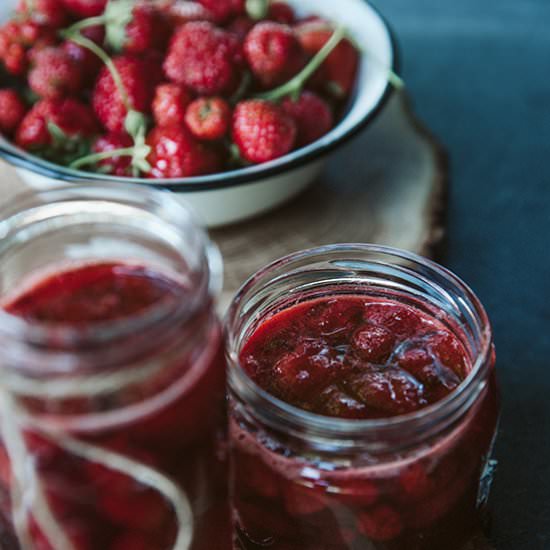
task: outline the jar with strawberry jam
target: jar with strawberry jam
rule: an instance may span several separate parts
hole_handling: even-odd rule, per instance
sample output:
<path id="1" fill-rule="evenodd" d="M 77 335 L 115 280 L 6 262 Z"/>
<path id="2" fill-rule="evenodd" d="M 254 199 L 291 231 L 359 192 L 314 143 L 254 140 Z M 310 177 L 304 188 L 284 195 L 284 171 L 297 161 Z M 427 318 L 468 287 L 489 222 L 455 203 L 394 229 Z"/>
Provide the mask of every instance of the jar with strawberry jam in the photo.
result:
<path id="1" fill-rule="evenodd" d="M 133 186 L 83 186 L 23 196 L 1 212 L 0 236 L 0 547 L 4 550 L 210 550 L 230 547 L 226 460 L 225 368 L 220 323 L 214 307 L 221 281 L 220 255 L 186 208 L 164 193 Z"/>
<path id="2" fill-rule="evenodd" d="M 277 262 L 253 276 L 239 292 L 230 309 L 227 325 L 230 399 L 230 488 L 235 549 L 248 550 L 267 548 L 275 550 L 451 550 L 459 547 L 482 527 L 494 465 L 492 450 L 498 419 L 498 397 L 491 330 L 484 308 L 469 288 L 450 272 L 423 258 L 395 249 L 365 245 L 335 245 L 295 254 Z"/>

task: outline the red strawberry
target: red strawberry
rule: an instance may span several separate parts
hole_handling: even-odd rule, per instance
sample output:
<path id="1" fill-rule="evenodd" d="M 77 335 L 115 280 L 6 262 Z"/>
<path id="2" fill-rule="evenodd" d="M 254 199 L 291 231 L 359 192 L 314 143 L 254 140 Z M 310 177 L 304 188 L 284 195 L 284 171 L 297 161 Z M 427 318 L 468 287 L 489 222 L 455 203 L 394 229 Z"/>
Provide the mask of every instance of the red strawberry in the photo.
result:
<path id="1" fill-rule="evenodd" d="M 191 132 L 196 138 L 204 140 L 218 140 L 225 136 L 231 123 L 231 108 L 225 99 L 217 97 L 212 98 L 199 98 L 189 105 L 185 118 L 187 126 Z"/>
<path id="2" fill-rule="evenodd" d="M 268 14 L 268 19 L 279 22 L 279 23 L 290 24 L 294 23 L 295 19 L 295 13 L 292 7 L 287 3 L 283 1 L 275 1 L 270 3 Z"/>
<path id="3" fill-rule="evenodd" d="M 95 142 L 92 148 L 93 153 L 102 153 L 124 148 L 131 148 L 134 144 L 132 139 L 128 134 L 122 133 L 109 133 L 98 138 Z M 122 177 L 127 176 L 132 176 L 131 161 L 131 155 L 124 156 L 115 156 L 98 162 L 98 171 Z"/>
<path id="4" fill-rule="evenodd" d="M 359 53 L 349 40 L 343 39 L 335 48 L 324 62 L 319 70 L 313 78 L 314 82 L 336 97 L 343 98 L 350 94 L 355 83 L 359 60 Z M 329 23 L 320 20 L 300 24 L 295 29 L 303 49 L 310 55 L 315 55 L 328 41 L 334 32 Z"/>
<path id="5" fill-rule="evenodd" d="M 192 97 L 189 91 L 185 88 L 176 84 L 160 84 L 156 89 L 152 105 L 153 117 L 158 126 L 167 126 L 173 124 L 183 125 L 185 122 L 185 117 L 188 105 L 192 102 Z"/>
<path id="6" fill-rule="evenodd" d="M 63 43 L 62 47 L 69 56 L 80 66 L 84 83 L 88 85 L 93 83 L 103 65 L 100 59 L 93 53 L 89 50 L 69 40 Z M 82 35 L 100 46 L 104 43 L 105 31 L 103 26 L 91 26 L 80 31 Z"/>
<path id="7" fill-rule="evenodd" d="M 21 123 L 16 134 L 16 143 L 23 148 L 30 150 L 40 149 L 55 144 L 48 123 L 52 123 L 64 133 L 67 138 L 79 139 L 88 138 L 96 134 L 98 129 L 96 120 L 89 106 L 72 98 L 46 99 L 38 102 L 27 114 Z"/>
<path id="8" fill-rule="evenodd" d="M 60 28 L 66 25 L 68 21 L 68 15 L 64 6 L 62 0 L 20 0 L 17 10 L 22 17 L 43 26 L 53 28 Z"/>
<path id="9" fill-rule="evenodd" d="M 193 22 L 185 25 L 176 31 L 172 39 L 167 56 L 164 63 L 164 70 L 168 78 L 174 82 L 185 86 L 197 93 L 207 95 L 213 95 L 231 92 L 238 80 L 238 66 L 240 59 L 240 49 L 237 37 L 231 33 L 218 28 L 207 22 Z"/>
<path id="10" fill-rule="evenodd" d="M 195 140 L 186 128 L 176 125 L 164 127 L 156 127 L 148 134 L 147 143 L 152 150 L 147 160 L 152 167 L 150 177 L 157 178 L 178 178 L 196 176 L 215 172 L 219 169 L 220 163 L 217 153 L 213 150 Z"/>
<path id="11" fill-rule="evenodd" d="M 234 19 L 228 24 L 226 28 L 231 32 L 235 34 L 242 43 L 248 34 L 252 29 L 256 23 L 255 21 L 246 15 L 238 17 Z"/>
<path id="12" fill-rule="evenodd" d="M 149 112 L 157 79 L 151 72 L 149 64 L 145 60 L 129 55 L 122 55 L 113 60 L 122 80 L 131 108 L 141 112 Z M 93 91 L 92 104 L 98 118 L 107 129 L 113 132 L 123 132 L 127 110 L 122 97 L 108 68 L 104 67 L 101 71 Z"/>
<path id="13" fill-rule="evenodd" d="M 8 73 L 18 76 L 24 74 L 28 66 L 28 62 L 25 48 L 19 44 L 13 43 L 7 47 L 6 52 L 2 58 L 4 66 Z"/>
<path id="14" fill-rule="evenodd" d="M 296 101 L 290 98 L 285 99 L 282 104 L 284 109 L 295 121 L 297 128 L 297 147 L 304 146 L 315 141 L 327 133 L 333 126 L 333 116 L 330 108 L 326 101 L 317 95 L 308 91 L 304 91 Z"/>
<path id="15" fill-rule="evenodd" d="M 264 21 L 255 25 L 246 38 L 244 44 L 244 53 L 247 61 L 252 71 L 265 87 L 271 87 L 289 80 L 293 76 L 303 67 L 305 59 L 299 43 L 291 27 L 276 22 Z"/>
<path id="16" fill-rule="evenodd" d="M 163 49 L 166 45 L 169 34 L 159 13 L 151 6 L 147 4 L 139 4 L 133 9 L 132 16 L 132 20 L 125 29 L 126 39 L 123 45 L 124 50 L 131 53 L 142 53 L 152 49 Z"/>
<path id="17" fill-rule="evenodd" d="M 358 528 L 361 533 L 372 540 L 378 542 L 389 541 L 399 536 L 403 529 L 402 521 L 400 515 L 391 507 L 387 505 L 381 505 L 373 509 L 363 512 L 358 517 Z"/>
<path id="18" fill-rule="evenodd" d="M 85 18 L 95 16 L 102 14 L 107 4 L 107 0 L 63 0 L 63 3 L 67 9 L 74 15 L 78 17 Z"/>
<path id="19" fill-rule="evenodd" d="M 83 79 L 80 66 L 75 62 L 65 50 L 59 47 L 48 47 L 40 50 L 33 55 L 32 60 L 34 65 L 28 76 L 28 82 L 31 89 L 38 95 L 45 98 L 53 98 L 68 95 L 72 95 L 78 93 L 82 86 Z"/>
<path id="20" fill-rule="evenodd" d="M 114 2 L 107 5 L 105 16 L 107 20 L 107 44 L 116 51 L 136 54 L 140 54 L 153 49 L 162 49 L 166 43 L 168 34 L 162 14 L 149 3 L 139 2 L 134 6 L 123 3 Z M 127 16 L 129 21 L 124 28 L 120 28 L 120 19 Z"/>
<path id="21" fill-rule="evenodd" d="M 0 89 L 0 132 L 7 135 L 13 134 L 25 116 L 27 111 L 27 107 L 16 91 L 9 89 Z"/>
<path id="22" fill-rule="evenodd" d="M 233 139 L 238 147 L 243 158 L 254 163 L 268 162 L 284 155 L 291 151 L 294 145 L 297 131 L 295 123 L 280 106 L 265 100 L 249 100 L 238 103 L 233 116 Z"/>
<path id="23" fill-rule="evenodd" d="M 15 75 L 21 75 L 27 70 L 29 63 L 27 52 L 28 48 L 33 47 L 33 51 L 37 51 L 45 46 L 54 44 L 56 41 L 56 35 L 55 30 L 41 26 L 36 23 L 29 21 L 10 21 L 0 28 L 0 58 L 8 72 Z"/>
<path id="24" fill-rule="evenodd" d="M 163 13 L 174 27 L 181 26 L 192 21 L 214 21 L 214 16 L 203 6 L 197 2 L 186 0 L 172 0 L 168 5 L 163 8 Z"/>
<path id="25" fill-rule="evenodd" d="M 217 22 L 221 23 L 225 22 L 230 18 L 235 16 L 244 14 L 245 10 L 245 0 L 198 0 L 199 3 L 209 11 Z"/>

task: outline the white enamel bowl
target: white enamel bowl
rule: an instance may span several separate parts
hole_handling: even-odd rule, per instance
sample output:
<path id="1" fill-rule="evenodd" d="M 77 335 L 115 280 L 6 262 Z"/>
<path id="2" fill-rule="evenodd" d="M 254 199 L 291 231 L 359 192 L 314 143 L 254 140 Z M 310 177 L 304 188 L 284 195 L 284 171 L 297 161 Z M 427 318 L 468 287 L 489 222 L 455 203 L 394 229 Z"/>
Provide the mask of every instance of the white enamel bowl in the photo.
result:
<path id="1" fill-rule="evenodd" d="M 305 14 L 319 14 L 344 24 L 362 49 L 363 53 L 356 89 L 346 114 L 333 130 L 316 142 L 271 162 L 223 173 L 191 178 L 158 180 L 121 178 L 72 170 L 53 164 L 21 150 L 0 136 L 0 156 L 15 166 L 24 181 L 33 188 L 44 190 L 63 182 L 130 182 L 169 190 L 195 209 L 209 227 L 225 225 L 252 217 L 280 205 L 302 191 L 317 178 L 329 153 L 372 121 L 391 93 L 385 68 L 396 70 L 396 51 L 394 39 L 388 25 L 374 8 L 363 0 L 290 0 L 297 10 Z M 0 23 L 8 18 L 18 0 L 1 0 L 0 5 Z"/>

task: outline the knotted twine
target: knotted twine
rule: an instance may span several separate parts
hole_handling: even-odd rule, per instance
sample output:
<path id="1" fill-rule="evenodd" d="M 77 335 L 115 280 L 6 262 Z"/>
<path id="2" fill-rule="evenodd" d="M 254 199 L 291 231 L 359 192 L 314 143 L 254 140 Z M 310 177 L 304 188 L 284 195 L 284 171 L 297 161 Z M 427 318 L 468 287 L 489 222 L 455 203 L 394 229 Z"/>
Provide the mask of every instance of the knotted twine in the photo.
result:
<path id="1" fill-rule="evenodd" d="M 12 470 L 10 493 L 14 528 L 22 549 L 32 549 L 33 544 L 29 529 L 29 519 L 31 515 L 54 550 L 77 550 L 57 520 L 49 504 L 32 456 L 27 447 L 24 436 L 24 431 L 33 431 L 51 442 L 59 448 L 82 459 L 98 464 L 110 470 L 119 472 L 158 492 L 172 505 L 178 524 L 178 530 L 173 550 L 189 550 L 193 537 L 193 515 L 189 499 L 184 491 L 170 479 L 154 468 L 118 453 L 71 437 L 67 432 L 48 421 L 28 413 L 18 404 L 19 398 L 28 397 L 45 399 L 91 397 L 144 381 L 161 369 L 162 365 L 156 363 L 118 373 L 51 381 L 36 381 L 12 372 L 3 373 L 0 383 L 0 433 Z"/>

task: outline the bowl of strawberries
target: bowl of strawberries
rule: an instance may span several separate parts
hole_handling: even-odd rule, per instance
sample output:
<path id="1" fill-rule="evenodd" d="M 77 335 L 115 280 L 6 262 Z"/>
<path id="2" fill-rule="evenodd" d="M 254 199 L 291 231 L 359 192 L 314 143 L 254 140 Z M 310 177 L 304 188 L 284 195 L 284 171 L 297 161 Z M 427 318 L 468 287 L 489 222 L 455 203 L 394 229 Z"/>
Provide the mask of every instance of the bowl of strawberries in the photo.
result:
<path id="1" fill-rule="evenodd" d="M 193 207 L 210 227 L 228 224 L 265 212 L 297 195 L 317 178 L 329 153 L 372 121 L 391 92 L 396 61 L 393 37 L 384 19 L 364 0 L 140 0 L 4 0 L 0 5 L 0 156 L 14 165 L 27 184 L 40 190 L 64 182 L 127 182 L 170 190 Z"/>

